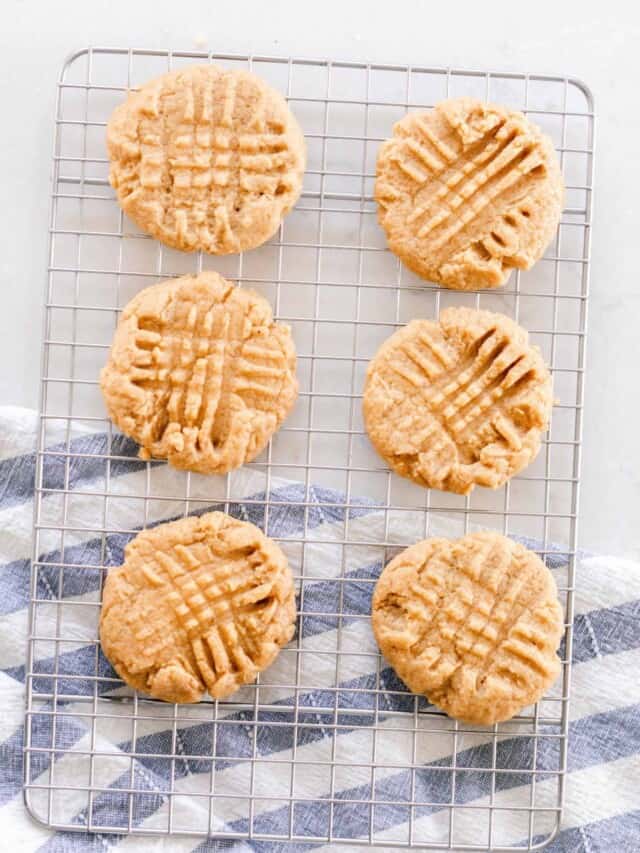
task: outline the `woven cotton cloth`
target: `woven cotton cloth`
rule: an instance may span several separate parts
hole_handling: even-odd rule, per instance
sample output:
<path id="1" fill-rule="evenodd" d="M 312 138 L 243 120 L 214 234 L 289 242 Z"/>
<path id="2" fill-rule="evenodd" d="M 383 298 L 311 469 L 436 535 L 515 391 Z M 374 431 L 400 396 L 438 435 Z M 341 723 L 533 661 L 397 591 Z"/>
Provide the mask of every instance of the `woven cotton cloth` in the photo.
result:
<path id="1" fill-rule="evenodd" d="M 220 708 L 214 742 L 211 704 L 181 710 L 178 724 L 172 706 L 139 702 L 137 727 L 132 731 L 132 704 L 112 697 L 130 697 L 95 644 L 102 565 L 118 565 L 130 536 L 116 530 L 141 527 L 131 496 L 148 475 L 147 466 L 135 460 L 135 448 L 119 437 L 114 453 L 132 458 L 109 466 L 109 492 L 124 498 L 108 518 L 115 533 L 102 536 L 89 531 L 103 528 L 105 434 L 74 436 L 74 463 L 68 466 L 64 454 L 47 456 L 42 486 L 54 490 L 43 498 L 40 555 L 35 594 L 41 602 L 64 600 L 65 606 L 42 607 L 33 630 L 39 636 L 65 637 L 54 658 L 51 643 L 35 642 L 32 687 L 35 698 L 55 682 L 59 697 L 54 728 L 51 701 L 35 701 L 30 745 L 51 747 L 32 754 L 29 778 L 35 789 L 32 808 L 85 832 L 54 831 L 31 821 L 22 800 L 25 685 L 37 419 L 32 411 L 4 407 L 0 412 L 0 817 L 3 849 L 14 851 L 171 850 L 256 849 L 262 851 L 322 848 L 328 824 L 342 841 L 331 849 L 350 850 L 344 839 L 369 839 L 371 831 L 377 843 L 407 840 L 410 817 L 415 841 L 451 838 L 449 801 L 472 808 L 457 809 L 454 842 L 481 844 L 488 814 L 487 773 L 457 772 L 454 793 L 448 766 L 483 768 L 494 759 L 501 768 L 536 767 L 537 802 L 545 802 L 545 771 L 558 768 L 558 739 L 541 739 L 532 760 L 532 740 L 502 735 L 497 741 L 484 731 L 452 741 L 449 722 L 443 718 L 443 732 L 422 736 L 418 753 L 397 714 L 415 707 L 389 668 L 378 669 L 367 615 L 373 580 L 381 570 L 378 550 L 355 549 L 347 566 L 339 561 L 346 512 L 352 537 L 366 539 L 385 522 L 382 510 L 365 497 L 349 499 L 329 489 L 276 480 L 269 483 L 270 517 L 264 518 L 264 479 L 249 471 L 237 476 L 230 513 L 268 528 L 268 533 L 285 542 L 292 564 L 300 560 L 301 534 L 306 530 L 304 625 L 296 641 L 306 649 L 300 665 L 295 654 L 283 652 L 259 687 L 260 725 L 255 725 L 255 687 L 243 688 L 235 704 Z M 640 565 L 613 557 L 581 554 L 577 572 L 570 734 L 563 824 L 547 850 L 591 853 L 640 850 Z M 529 773 L 497 775 L 492 805 L 501 811 L 493 842 L 528 845 Z M 274 836 L 273 840 L 209 840 L 160 834 L 152 838 L 86 831 L 87 825 L 116 828 L 128 825 L 165 833 L 171 811 L 172 828 Z M 185 501 L 149 501 L 145 508 L 147 524 L 178 517 L 185 512 Z M 163 464 L 154 469 L 154 493 L 176 494 L 179 475 Z M 224 505 L 204 487 L 198 512 Z M 208 808 L 213 760 L 218 801 L 213 815 Z M 62 547 L 55 526 L 64 515 L 72 527 Z M 378 728 L 375 775 L 366 764 L 372 757 L 371 726 Z M 62 586 L 56 558 L 63 546 L 66 565 Z M 345 662 L 336 670 L 337 628 Z M 447 518 L 441 518 L 432 532 L 447 534 Z M 52 778 L 60 789 L 49 797 L 45 788 Z M 67 487 L 73 494 L 73 502 L 54 492 Z M 419 766 L 413 774 L 401 765 L 414 759 Z M 292 808 L 287 801 L 292 789 L 298 799 Z M 92 711 L 102 717 L 92 731 Z M 339 768 L 331 772 L 331 757 L 338 757 Z M 299 685 L 295 715 L 293 681 Z M 85 788 L 90 784 L 98 789 L 89 799 Z M 430 802 L 431 806 L 405 806 L 401 803 Z M 169 806 L 168 789 L 179 794 Z M 68 436 L 57 436 L 63 451 Z M 292 754 L 298 763 L 292 780 Z M 299 841 L 284 842 L 293 833 Z"/>

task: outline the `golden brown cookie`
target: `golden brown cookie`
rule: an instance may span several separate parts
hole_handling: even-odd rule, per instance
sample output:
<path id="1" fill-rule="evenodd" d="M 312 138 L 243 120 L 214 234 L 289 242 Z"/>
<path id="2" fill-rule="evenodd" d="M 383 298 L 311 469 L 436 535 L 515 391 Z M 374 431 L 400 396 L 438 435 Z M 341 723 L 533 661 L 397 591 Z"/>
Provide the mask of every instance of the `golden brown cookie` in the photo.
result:
<path id="1" fill-rule="evenodd" d="M 492 288 L 506 283 L 512 268 L 529 269 L 541 256 L 555 233 L 563 206 L 563 184 L 560 168 L 551 140 L 519 112 L 466 97 L 440 102 L 433 111 L 409 113 L 393 127 L 393 137 L 382 144 L 378 155 L 375 197 L 379 205 L 379 220 L 386 233 L 390 249 L 420 276 L 454 289 Z"/>
<path id="2" fill-rule="evenodd" d="M 438 322 L 414 320 L 393 334 L 381 347 L 369 365 L 364 389 L 363 408 L 365 427 L 374 446 L 395 472 L 427 487 L 466 494 L 476 485 L 497 488 L 532 461 L 539 449 L 541 433 L 547 429 L 552 405 L 552 383 L 538 348 L 529 345 L 527 332 L 506 316 L 467 308 L 450 308 L 442 311 Z"/>
<path id="3" fill-rule="evenodd" d="M 296 612 L 292 575 L 281 549 L 252 524 L 237 520 L 219 511 L 196 517 L 190 517 L 145 530 L 126 546 L 124 564 L 108 572 L 104 588 L 100 625 L 100 641 L 105 654 L 121 678 L 131 686 L 168 702 L 199 702 L 206 690 L 214 698 L 227 697 L 270 665 L 294 633 Z"/>
<path id="4" fill-rule="evenodd" d="M 255 292 L 235 287 L 212 271 L 158 283 L 140 292 L 125 308 L 116 331 L 108 361 L 101 373 L 101 387 L 108 411 L 115 424 L 141 445 L 141 458 L 164 457 L 175 467 L 203 473 L 225 473 L 256 457 L 293 407 L 297 394 L 295 351 L 289 328 L 273 321 L 269 303 Z"/>
<path id="5" fill-rule="evenodd" d="M 302 132 L 282 96 L 254 74 L 210 65 L 194 65 L 165 74 L 132 93 L 113 113 L 107 127 L 107 144 L 110 161 L 110 179 L 124 212 L 149 234 L 172 247 L 188 251 L 201 249 L 212 254 L 227 254 L 259 246 L 275 233 L 284 215 L 291 210 L 301 191 L 305 160 L 305 146 Z"/>
<path id="6" fill-rule="evenodd" d="M 382 653 L 412 692 L 424 694 L 451 716 L 466 722 L 485 725 L 509 719 L 528 705 L 538 701 L 560 673 L 560 662 L 556 653 L 563 631 L 563 619 L 554 578 L 538 556 L 519 544 L 495 532 L 485 531 L 454 540 L 436 538 L 424 540 L 400 553 L 384 569 L 373 592 L 372 627 Z"/>

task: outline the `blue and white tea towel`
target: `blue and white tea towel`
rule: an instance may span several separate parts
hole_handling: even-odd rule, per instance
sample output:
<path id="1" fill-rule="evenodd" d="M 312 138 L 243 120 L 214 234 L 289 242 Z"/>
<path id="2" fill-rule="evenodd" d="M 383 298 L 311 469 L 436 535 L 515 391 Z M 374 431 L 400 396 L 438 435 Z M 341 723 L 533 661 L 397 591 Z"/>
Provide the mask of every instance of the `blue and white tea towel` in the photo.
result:
<path id="1" fill-rule="evenodd" d="M 203 841 L 196 838 L 55 832 L 31 821 L 23 805 L 24 692 L 37 418 L 31 410 L 0 408 L 0 849 L 8 851 L 90 851 L 114 848 L 131 851 L 283 850 L 325 849 L 310 839 L 330 822 L 342 837 L 367 839 L 372 825 L 378 842 L 406 838 L 410 810 L 401 801 L 449 802 L 451 772 L 413 775 L 414 790 L 408 790 L 408 773 L 392 767 L 372 780 L 370 768 L 358 766 L 371 748 L 368 726 L 374 719 L 367 691 L 376 685 L 371 656 L 357 654 L 374 647 L 365 621 L 356 617 L 367 609 L 371 582 L 381 569 L 366 548 L 354 549 L 353 563 L 345 567 L 351 581 L 342 593 L 335 577 L 344 519 L 340 496 L 318 486 L 302 509 L 303 487 L 283 481 L 272 482 L 269 534 L 292 540 L 290 559 L 299 559 L 299 536 L 306 525 L 310 533 L 305 568 L 315 579 L 306 592 L 305 611 L 319 614 L 306 618 L 301 639 L 313 672 L 299 672 L 298 721 L 313 721 L 292 744 L 292 655 L 281 655 L 259 700 L 282 709 L 262 718 L 264 727 L 244 726 L 242 714 L 229 712 L 213 746 L 205 708 L 194 709 L 192 725 L 173 726 L 170 706 L 160 706 L 152 720 L 138 722 L 133 761 L 131 721 L 115 714 L 90 735 L 90 702 L 69 701 L 58 716 L 54 749 L 32 761 L 31 782 L 47 784 L 53 768 L 57 785 L 70 787 L 42 801 L 57 819 L 78 827 L 87 827 L 87 774 L 101 790 L 92 797 L 92 824 L 119 827 L 127 824 L 158 831 L 167 826 L 167 787 L 186 796 L 173 799 L 173 827 L 207 827 L 242 834 L 252 822 L 255 831 L 287 837 L 291 831 L 311 840 L 290 845 L 276 840 Z M 635 853 L 640 844 L 640 565 L 612 557 L 582 555 L 578 568 L 570 739 L 563 828 L 547 849 L 553 853 Z M 117 565 L 127 538 L 118 533 L 102 538 L 81 529 L 101 526 L 105 470 L 91 455 L 105 448 L 105 435 L 89 434 L 74 439 L 77 456 L 68 472 L 63 457 L 47 457 L 44 486 L 82 492 L 63 508 L 73 527 L 65 541 L 65 563 L 77 561 L 79 569 L 65 571 L 63 597 L 75 606 L 64 607 L 64 637 L 70 645 L 58 654 L 57 691 L 93 696 L 94 684 L 77 677 L 99 671 L 102 696 L 114 691 L 109 664 L 94 655 L 99 571 L 83 567 L 107 563 Z M 456 802 L 478 807 L 464 810 L 456 837 L 472 840 L 487 814 L 486 781 L 457 772 Z M 120 510 L 115 500 L 108 526 L 128 528 L 134 511 L 126 496 L 136 493 L 147 468 L 132 461 L 110 468 L 110 493 L 123 495 Z M 501 816 L 501 833 L 510 830 L 509 843 L 524 843 L 515 814 L 526 815 L 525 782 L 531 777 L 512 775 L 493 792 L 495 808 L 515 808 Z M 406 735 L 377 707 L 379 762 L 412 760 Z M 345 716 L 314 712 L 335 700 L 322 686 L 335 684 L 335 619 L 324 614 L 342 612 L 342 642 L 354 652 L 338 675 Z M 435 806 L 414 810 L 414 838 L 448 838 L 449 810 Z M 41 513 L 53 529 L 42 533 L 41 550 L 53 566 L 60 540 L 54 528 L 62 509 L 60 494 L 45 496 Z M 366 540 L 383 516 L 365 499 L 350 502 L 350 535 Z M 425 739 L 417 760 L 433 770 L 451 765 L 451 737 Z M 458 744 L 457 765 L 486 766 L 492 739 L 479 735 Z M 197 756 L 215 755 L 217 792 L 230 798 L 212 821 L 208 808 L 209 762 Z M 146 506 L 148 523 L 182 515 L 185 502 L 151 501 Z M 498 767 L 521 767 L 518 740 L 506 737 L 495 746 Z M 45 691 L 52 665 L 46 645 L 35 653 L 35 691 Z M 538 797 L 544 797 L 546 760 L 551 770 L 558 758 L 552 744 L 546 756 L 541 741 L 536 757 Z M 50 705 L 41 702 L 42 715 L 34 718 L 33 737 L 52 743 Z M 233 483 L 247 499 L 262 494 L 260 477 L 248 470 Z M 232 511 L 263 526 L 259 500 L 235 503 Z M 56 600 L 55 570 L 38 576 L 38 598 Z M 168 495 L 176 492 L 170 468 L 154 468 L 154 494 L 165 483 Z M 44 637 L 61 630 L 53 609 L 36 628 Z M 247 793 L 253 751 L 263 759 L 253 772 L 251 789 L 258 798 L 249 807 Z M 337 754 L 342 764 L 337 773 L 319 772 Z M 301 798 L 292 811 L 285 803 L 292 784 Z M 399 688 L 387 669 L 381 674 L 381 687 Z M 294 748 L 299 765 L 292 782 L 289 761 Z M 359 803 L 374 798 L 380 804 L 372 811 Z M 118 452 L 129 457 L 133 449 L 123 440 Z M 182 758 L 173 762 L 158 757 L 173 751 Z M 193 478 L 189 494 L 198 498 L 198 478 Z M 90 747 L 101 753 L 90 769 Z M 349 726 L 355 711 L 365 726 Z M 212 505 L 211 495 L 202 493 L 202 508 Z M 117 708 L 123 703 L 95 700 Z M 122 788 L 138 792 L 129 798 Z M 341 724 L 338 738 L 332 724 Z"/>

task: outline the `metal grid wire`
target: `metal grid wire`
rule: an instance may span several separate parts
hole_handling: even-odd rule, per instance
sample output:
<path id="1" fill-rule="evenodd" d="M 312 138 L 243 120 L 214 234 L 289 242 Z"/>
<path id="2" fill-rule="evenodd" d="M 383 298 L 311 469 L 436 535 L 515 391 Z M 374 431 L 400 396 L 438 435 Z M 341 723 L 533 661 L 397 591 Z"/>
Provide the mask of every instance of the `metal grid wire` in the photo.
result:
<path id="1" fill-rule="evenodd" d="M 25 799 L 34 818 L 58 829 L 265 839 L 467 850 L 532 849 L 550 840 L 559 825 L 567 760 L 568 708 L 589 258 L 594 116 L 590 92 L 575 79 L 543 75 L 129 49 L 94 48 L 76 53 L 64 65 L 58 88 L 34 539 L 25 757 Z M 142 462 L 106 419 L 96 380 L 121 309 L 135 292 L 155 280 L 207 267 L 263 293 L 295 334 L 301 390 L 296 410 L 258 460 L 226 477 L 201 477 Z M 101 577 L 122 556 L 113 545 L 155 521 L 200 510 L 214 503 L 236 515 L 240 507 L 280 542 L 292 563 L 299 593 L 298 635 L 270 670 L 229 700 L 171 707 L 136 695 L 104 669 L 97 637 Z M 107 179 L 104 123 L 127 90 L 164 71 L 196 60 L 250 69 L 284 92 L 308 139 L 308 165 L 302 197 L 273 240 L 245 256 L 213 257 L 175 252 L 148 238 L 121 214 Z M 370 638 L 368 597 L 381 567 L 405 545 L 439 531 L 456 536 L 481 526 L 532 541 L 555 574 L 567 622 L 562 677 L 539 704 L 508 723 L 478 729 L 453 721 L 391 679 Z M 522 109 L 552 137 L 561 158 L 567 190 L 561 225 L 543 260 L 496 291 L 456 292 L 428 285 L 402 267 L 386 248 L 372 196 L 377 146 L 407 109 L 429 107 L 446 97 L 464 93 Z M 366 362 L 393 330 L 415 316 L 434 317 L 447 305 L 467 305 L 505 312 L 527 327 L 553 371 L 556 399 L 551 428 L 535 463 L 498 492 L 478 488 L 469 497 L 426 491 L 391 474 L 372 450 L 362 427 L 360 400 Z M 113 788 L 100 767 L 114 757 L 103 736 L 110 731 L 129 732 L 118 796 L 128 798 L 126 812 L 106 823 L 94 808 Z M 277 520 L 290 504 L 275 487 L 298 480 L 299 528 L 279 537 Z M 140 758 L 168 768 L 164 791 L 141 786 L 133 763 Z M 180 740 L 183 727 L 214 723 L 208 749 L 193 756 Z M 85 756 L 87 769 L 70 784 L 59 781 L 60 757 Z M 99 578 L 93 595 L 70 596 L 78 572 Z M 286 735 L 283 750 L 264 755 L 261 739 L 279 727 Z M 65 744 L 62 721 L 72 718 L 86 725 L 87 736 Z M 336 595 L 318 611 L 314 589 L 328 577 Z M 402 772 L 408 784 L 390 796 L 384 781 Z M 526 762 L 519 766 L 504 744 L 525 745 Z M 145 734 L 162 729 L 171 735 L 150 750 Z M 363 554 L 376 566 L 371 574 L 352 572 Z M 311 806 L 316 816 L 312 834 L 298 818 Z M 82 609 L 87 632 L 68 631 Z M 232 785 L 223 774 L 230 764 L 243 770 Z M 83 443 L 90 432 L 104 434 L 100 448 Z M 200 822 L 183 805 L 205 803 Z M 70 817 L 69 800 L 84 812 L 82 822 Z M 140 807 L 146 798 L 160 797 L 162 808 Z M 75 671 L 78 648 L 84 649 L 85 668 Z M 322 511 L 332 524 L 317 524 L 320 489 Z M 370 672 L 369 681 L 348 681 L 352 673 Z M 482 797 L 464 798 L 471 780 Z M 322 689 L 312 708 L 305 698 L 317 687 Z M 237 831 L 228 817 L 241 814 L 245 822 Z M 357 735 L 356 752 L 346 750 Z"/>

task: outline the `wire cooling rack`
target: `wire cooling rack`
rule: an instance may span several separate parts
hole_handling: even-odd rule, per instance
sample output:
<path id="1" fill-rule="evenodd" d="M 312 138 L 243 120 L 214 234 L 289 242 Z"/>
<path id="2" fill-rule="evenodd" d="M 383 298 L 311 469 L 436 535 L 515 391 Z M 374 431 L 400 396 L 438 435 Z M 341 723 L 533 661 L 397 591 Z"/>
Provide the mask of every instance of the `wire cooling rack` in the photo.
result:
<path id="1" fill-rule="evenodd" d="M 550 840 L 559 827 L 567 762 L 568 707 L 589 258 L 594 116 L 591 95 L 583 84 L 568 77 L 188 52 L 92 48 L 75 53 L 64 65 L 58 86 L 34 537 L 25 755 L 25 800 L 33 818 L 55 829 L 272 840 L 474 850 L 535 849 Z M 135 459 L 135 448 L 113 430 L 105 416 L 97 381 L 121 307 L 141 288 L 158 279 L 207 267 L 263 293 L 295 335 L 301 391 L 296 410 L 259 459 L 227 477 L 199 477 Z M 108 182 L 104 124 L 127 90 L 160 73 L 198 60 L 253 70 L 285 93 L 308 139 L 308 165 L 302 198 L 273 240 L 246 255 L 219 258 L 175 252 L 146 237 L 121 213 Z M 123 545 L 142 526 L 214 506 L 253 520 L 282 544 L 292 564 L 299 592 L 298 636 L 265 674 L 228 700 L 173 707 L 136 695 L 122 685 L 101 655 L 97 637 L 101 582 L 108 566 L 121 562 Z M 520 537 L 541 554 L 555 574 L 567 622 L 562 677 L 539 704 L 507 723 L 480 729 L 455 722 L 404 689 L 378 655 L 368 623 L 371 589 L 382 567 L 400 548 L 433 533 L 456 536 L 482 526 Z M 444 97 L 469 94 L 522 109 L 552 137 L 562 160 L 567 202 L 556 238 L 539 264 L 498 290 L 463 293 L 432 287 L 412 275 L 386 250 L 372 195 L 377 146 L 407 109 L 431 107 Z M 507 313 L 526 326 L 553 370 L 556 403 L 550 430 L 536 462 L 498 492 L 477 488 L 469 498 L 424 490 L 391 474 L 371 449 L 363 429 L 359 400 L 367 361 L 393 330 L 415 316 L 434 317 L 447 305 L 469 305 Z"/>

